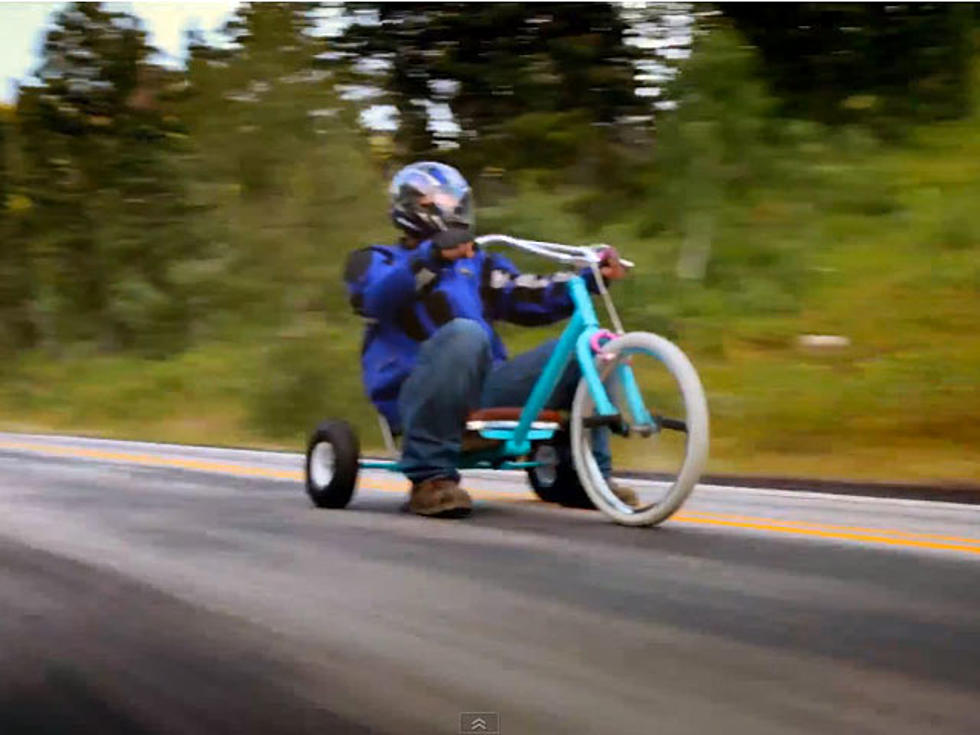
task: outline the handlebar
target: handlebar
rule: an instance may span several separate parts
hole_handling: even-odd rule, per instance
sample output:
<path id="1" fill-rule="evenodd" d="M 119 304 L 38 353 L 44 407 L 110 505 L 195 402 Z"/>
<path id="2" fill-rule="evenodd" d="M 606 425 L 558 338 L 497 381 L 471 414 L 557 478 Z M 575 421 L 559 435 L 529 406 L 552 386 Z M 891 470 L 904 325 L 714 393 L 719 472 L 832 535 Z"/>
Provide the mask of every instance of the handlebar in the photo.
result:
<path id="1" fill-rule="evenodd" d="M 575 246 L 532 240 L 528 240 L 500 234 L 490 234 L 475 238 L 475 242 L 482 247 L 497 245 L 512 247 L 543 257 L 563 263 L 586 265 L 590 266 L 601 262 L 601 253 L 605 245 L 589 246 Z M 635 264 L 628 260 L 620 259 L 620 263 L 625 267 L 632 268 Z"/>

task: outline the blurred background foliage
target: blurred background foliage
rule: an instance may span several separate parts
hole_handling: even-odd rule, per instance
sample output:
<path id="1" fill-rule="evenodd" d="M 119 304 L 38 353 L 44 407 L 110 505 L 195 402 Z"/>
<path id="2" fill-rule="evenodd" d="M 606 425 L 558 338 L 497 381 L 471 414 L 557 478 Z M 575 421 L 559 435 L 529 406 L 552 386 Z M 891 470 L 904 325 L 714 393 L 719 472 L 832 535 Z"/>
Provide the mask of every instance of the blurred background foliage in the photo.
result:
<path id="1" fill-rule="evenodd" d="M 368 446 L 380 443 L 358 376 L 359 324 L 348 307 L 338 274 L 347 252 L 366 243 L 393 241 L 383 190 L 392 170 L 415 158 L 435 158 L 458 165 L 478 189 L 479 229 L 572 242 L 614 242 L 641 266 L 616 293 L 628 327 L 658 331 L 679 342 L 702 371 L 713 412 L 714 471 L 955 481 L 980 479 L 980 336 L 980 118 L 978 106 L 980 15 L 972 4 L 688 4 L 608 3 L 244 3 L 220 34 L 189 33 L 186 69 L 159 66 L 138 19 L 100 3 L 71 4 L 54 13 L 34 83 L 22 87 L 14 107 L 0 108 L 0 404 L 4 426 L 223 444 L 295 444 L 322 415 L 344 415 L 362 426 Z M 551 331 L 504 328 L 512 349 L 530 347 Z M 837 349 L 809 349 L 798 338 L 813 333 L 847 337 Z"/>

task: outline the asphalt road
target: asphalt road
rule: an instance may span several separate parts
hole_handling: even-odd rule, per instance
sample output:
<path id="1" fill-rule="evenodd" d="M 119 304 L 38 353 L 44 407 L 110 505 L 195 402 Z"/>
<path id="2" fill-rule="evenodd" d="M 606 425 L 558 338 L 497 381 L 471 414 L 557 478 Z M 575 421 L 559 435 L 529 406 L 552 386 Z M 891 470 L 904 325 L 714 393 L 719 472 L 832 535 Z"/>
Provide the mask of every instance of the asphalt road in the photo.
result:
<path id="1" fill-rule="evenodd" d="M 349 510 L 320 512 L 310 507 L 298 483 L 298 455 L 0 434 L 0 733 L 459 733 L 461 712 L 496 713 L 501 734 L 626 733 L 980 733 L 980 507 L 716 487 L 699 488 L 679 517 L 654 530 L 616 527 L 597 513 L 562 509 L 532 501 L 517 474 L 469 476 L 477 510 L 465 522 L 421 519 L 400 512 L 405 484 L 397 478 L 369 473 Z"/>

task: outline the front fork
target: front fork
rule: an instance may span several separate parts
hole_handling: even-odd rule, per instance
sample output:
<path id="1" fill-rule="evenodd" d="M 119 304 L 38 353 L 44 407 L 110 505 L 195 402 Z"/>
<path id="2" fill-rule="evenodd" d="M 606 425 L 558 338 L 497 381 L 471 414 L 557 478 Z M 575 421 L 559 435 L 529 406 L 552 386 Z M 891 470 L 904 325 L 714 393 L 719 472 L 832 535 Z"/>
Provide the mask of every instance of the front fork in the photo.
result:
<path id="1" fill-rule="evenodd" d="M 629 427 L 619 411 L 609 398 L 604 379 L 608 377 L 608 370 L 604 370 L 605 375 L 600 374 L 603 358 L 612 359 L 613 355 L 603 355 L 600 350 L 609 341 L 617 336 L 607 330 L 587 329 L 579 338 L 576 345 L 576 354 L 593 401 L 597 415 L 588 418 L 586 422 L 590 427 L 606 425 L 616 432 L 625 435 L 629 432 Z M 627 358 L 615 366 L 615 377 L 626 400 L 626 405 L 633 420 L 633 426 L 642 436 L 649 436 L 660 429 L 647 409 L 635 378 L 632 367 Z M 597 361 L 601 367 L 596 366 Z"/>

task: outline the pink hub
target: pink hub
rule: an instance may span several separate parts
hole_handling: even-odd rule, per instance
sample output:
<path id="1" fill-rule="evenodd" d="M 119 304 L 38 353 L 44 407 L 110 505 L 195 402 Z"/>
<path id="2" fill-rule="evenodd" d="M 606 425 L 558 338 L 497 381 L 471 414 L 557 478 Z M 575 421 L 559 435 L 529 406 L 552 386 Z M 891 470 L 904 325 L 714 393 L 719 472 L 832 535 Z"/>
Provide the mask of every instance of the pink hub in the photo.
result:
<path id="1" fill-rule="evenodd" d="M 598 354 L 605 343 L 615 338 L 616 334 L 606 329 L 602 329 L 593 334 L 590 340 L 590 347 L 594 353 Z"/>
<path id="2" fill-rule="evenodd" d="M 594 354 L 599 354 L 605 344 L 618 336 L 616 333 L 606 329 L 600 329 L 590 339 L 590 347 Z M 610 361 L 616 358 L 616 354 L 611 353 L 602 356 L 605 361 Z M 625 364 L 631 364 L 631 358 L 627 357 L 624 361 Z"/>

